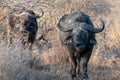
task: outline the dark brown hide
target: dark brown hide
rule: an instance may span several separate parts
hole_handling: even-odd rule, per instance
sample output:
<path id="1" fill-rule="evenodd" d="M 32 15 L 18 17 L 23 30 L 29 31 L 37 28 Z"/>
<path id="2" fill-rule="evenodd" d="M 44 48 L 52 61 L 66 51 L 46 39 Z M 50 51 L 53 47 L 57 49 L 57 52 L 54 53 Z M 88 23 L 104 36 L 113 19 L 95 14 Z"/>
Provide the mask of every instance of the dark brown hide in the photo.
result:
<path id="1" fill-rule="evenodd" d="M 39 18 L 39 16 L 35 14 L 32 10 L 28 10 L 24 12 L 23 12 L 20 14 L 12 14 L 8 16 L 8 20 L 7 23 L 8 21 L 7 25 L 8 23 L 7 32 L 7 41 L 9 46 L 12 42 L 13 41 L 13 37 L 16 35 L 19 35 L 20 34 L 21 41 L 23 44 L 24 47 L 27 43 L 27 46 L 30 50 L 32 47 L 32 45 L 35 39 L 38 28 L 37 20 L 35 19 Z M 27 39 L 28 40 L 24 40 L 24 39 L 24 37 L 28 37 L 26 38 L 25 39 Z"/>

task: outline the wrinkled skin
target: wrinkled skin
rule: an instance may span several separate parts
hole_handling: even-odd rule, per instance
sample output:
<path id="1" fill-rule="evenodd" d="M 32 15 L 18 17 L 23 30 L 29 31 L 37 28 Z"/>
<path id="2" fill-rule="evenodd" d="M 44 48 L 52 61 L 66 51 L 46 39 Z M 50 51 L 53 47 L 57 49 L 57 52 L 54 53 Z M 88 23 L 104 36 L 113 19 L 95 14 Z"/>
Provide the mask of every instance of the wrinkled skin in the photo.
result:
<path id="1" fill-rule="evenodd" d="M 72 80 L 77 80 L 77 76 L 81 76 L 82 76 L 82 79 L 87 80 L 89 79 L 88 76 L 87 72 L 89 59 L 90 59 L 94 45 L 94 43 L 91 43 L 91 38 L 90 40 L 91 34 L 95 39 L 95 33 L 98 33 L 104 30 L 105 25 L 103 21 L 101 19 L 101 24 L 100 28 L 94 28 L 94 26 L 93 25 L 89 23 L 89 20 L 88 21 L 88 23 L 84 23 L 87 21 L 83 21 L 87 19 L 84 18 L 77 22 L 75 21 L 74 20 L 74 24 L 71 20 L 71 17 L 70 16 L 66 14 L 67 15 L 65 15 L 61 18 L 60 19 L 58 23 L 58 27 L 60 31 L 60 38 L 63 45 L 65 45 L 65 48 L 66 46 L 69 52 L 69 58 L 71 69 L 71 76 Z M 82 75 L 80 73 L 80 63 L 82 59 L 82 63 L 83 73 Z M 80 12 L 77 13 L 75 12 L 76 13 L 72 13 L 70 14 L 74 14 L 72 19 L 76 20 L 76 18 L 74 17 L 78 16 L 77 17 L 81 15 L 76 15 Z M 69 19 L 68 18 L 69 25 L 67 22 L 66 25 L 63 25 L 66 23 L 64 22 L 68 17 Z M 67 42 L 65 41 L 66 39 L 67 41 Z M 82 23 L 77 23 L 80 22 Z"/>
<path id="2" fill-rule="evenodd" d="M 32 48 L 32 45 L 35 39 L 38 28 L 37 20 L 35 19 L 39 18 L 39 16 L 35 14 L 32 10 L 28 10 L 22 13 L 17 15 L 18 14 L 12 14 L 8 16 L 8 20 L 7 35 L 7 41 L 9 46 L 11 44 L 13 40 L 12 37 L 14 37 L 15 34 L 19 32 L 21 34 L 20 38 L 21 36 L 21 42 L 22 42 L 24 47 L 30 49 Z M 27 37 L 25 40 L 24 37 Z"/>

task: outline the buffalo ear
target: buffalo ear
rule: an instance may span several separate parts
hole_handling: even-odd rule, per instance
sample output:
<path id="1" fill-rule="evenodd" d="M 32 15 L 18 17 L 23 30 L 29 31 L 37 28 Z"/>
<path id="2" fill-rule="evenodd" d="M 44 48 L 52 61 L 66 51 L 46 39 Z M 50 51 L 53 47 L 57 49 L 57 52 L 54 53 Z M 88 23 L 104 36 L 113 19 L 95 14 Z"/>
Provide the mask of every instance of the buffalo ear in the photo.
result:
<path id="1" fill-rule="evenodd" d="M 13 28 L 15 25 L 17 17 L 16 14 L 12 14 L 8 16 L 8 20 L 7 23 L 8 24 L 8 28 Z"/>

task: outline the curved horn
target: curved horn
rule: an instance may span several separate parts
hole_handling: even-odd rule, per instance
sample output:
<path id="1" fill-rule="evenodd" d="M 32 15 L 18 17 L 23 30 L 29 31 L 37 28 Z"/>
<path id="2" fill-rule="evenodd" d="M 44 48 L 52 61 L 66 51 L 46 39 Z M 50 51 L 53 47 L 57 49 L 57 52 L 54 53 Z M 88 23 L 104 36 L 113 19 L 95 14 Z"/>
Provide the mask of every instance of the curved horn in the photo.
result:
<path id="1" fill-rule="evenodd" d="M 57 23 L 58 28 L 62 31 L 64 32 L 68 32 L 72 30 L 74 27 L 75 26 L 74 23 L 66 27 L 65 27 L 61 25 L 61 21 L 68 15 L 66 14 L 61 18 L 60 19 Z"/>
<path id="2" fill-rule="evenodd" d="M 44 11 L 41 9 L 40 9 L 42 12 L 41 16 L 38 17 L 42 17 L 44 15 Z"/>
<path id="3" fill-rule="evenodd" d="M 40 16 L 35 14 L 35 15 L 28 13 L 29 16 L 35 18 L 40 18 Z"/>
<path id="4" fill-rule="evenodd" d="M 103 20 L 101 20 L 101 24 L 100 28 L 94 28 L 93 26 L 86 24 L 85 25 L 85 26 L 81 27 L 89 31 L 96 33 L 98 33 L 104 30 L 105 24 Z"/>
<path id="5" fill-rule="evenodd" d="M 31 10 L 26 10 L 26 12 L 25 13 L 31 17 L 35 18 L 39 18 L 43 16 L 44 14 L 43 10 L 41 8 L 42 13 L 41 16 L 40 16 L 36 14 Z"/>

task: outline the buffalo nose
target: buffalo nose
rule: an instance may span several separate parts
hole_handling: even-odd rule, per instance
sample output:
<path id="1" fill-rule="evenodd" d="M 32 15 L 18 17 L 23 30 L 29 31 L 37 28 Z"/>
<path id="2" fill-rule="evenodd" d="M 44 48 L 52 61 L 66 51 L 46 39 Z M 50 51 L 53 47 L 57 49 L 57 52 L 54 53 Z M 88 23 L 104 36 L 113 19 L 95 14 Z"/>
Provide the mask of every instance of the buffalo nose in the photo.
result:
<path id="1" fill-rule="evenodd" d="M 75 43 L 75 46 L 79 46 L 79 44 L 77 43 Z"/>
<path id="2" fill-rule="evenodd" d="M 84 44 L 81 42 L 76 42 L 75 44 L 76 48 L 77 46 L 82 47 L 84 47 Z"/>
<path id="3" fill-rule="evenodd" d="M 81 42 L 77 42 L 76 41 L 75 46 L 79 46 L 83 44 Z"/>

